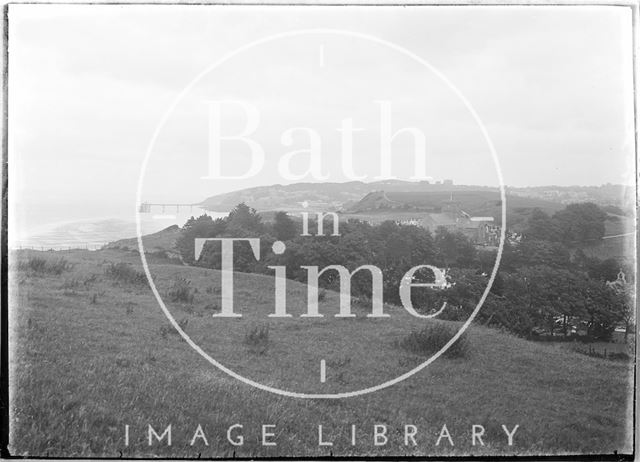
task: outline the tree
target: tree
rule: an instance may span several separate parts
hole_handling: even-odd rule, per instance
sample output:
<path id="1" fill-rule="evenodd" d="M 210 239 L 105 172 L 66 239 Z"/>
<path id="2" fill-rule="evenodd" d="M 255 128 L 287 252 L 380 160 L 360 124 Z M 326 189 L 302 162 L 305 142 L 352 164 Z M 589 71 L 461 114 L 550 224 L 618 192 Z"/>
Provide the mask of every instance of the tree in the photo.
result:
<path id="1" fill-rule="evenodd" d="M 441 263 L 448 267 L 455 265 L 463 267 L 470 267 L 476 258 L 476 249 L 466 236 L 460 232 L 451 233 L 445 227 L 439 227 L 436 231 L 434 239 L 437 255 Z"/>
<path id="2" fill-rule="evenodd" d="M 605 260 L 599 260 L 595 259 L 591 260 L 587 263 L 588 272 L 590 277 L 603 281 L 615 281 L 622 265 L 614 258 L 609 258 Z"/>
<path id="3" fill-rule="evenodd" d="M 546 265 L 554 267 L 570 267 L 570 255 L 568 250 L 565 245 L 555 242 L 540 240 L 526 239 L 514 250 L 517 254 L 518 266 L 525 266 Z"/>
<path id="4" fill-rule="evenodd" d="M 240 203 L 229 213 L 227 225 L 227 230 L 232 233 L 236 230 L 241 230 L 253 235 L 252 237 L 256 237 L 264 231 L 264 227 L 260 216 L 255 209 L 251 208 L 244 203 Z"/>
<path id="5" fill-rule="evenodd" d="M 562 210 L 557 212 L 551 217 L 539 209 L 534 209 L 525 229 L 525 236 L 529 239 L 552 241 L 559 241 L 574 246 L 581 244 L 589 244 L 597 242 L 604 236 L 607 214 L 594 203 L 577 203 L 568 205 Z"/>
<path id="6" fill-rule="evenodd" d="M 275 238 L 282 241 L 288 241 L 294 239 L 298 233 L 297 227 L 295 222 L 290 218 L 286 212 L 282 211 L 277 211 L 274 216 L 273 231 Z"/>
<path id="7" fill-rule="evenodd" d="M 179 236 L 176 241 L 176 248 L 180 254 L 184 262 L 190 264 L 194 264 L 195 238 L 212 238 L 222 234 L 226 231 L 226 223 L 225 219 L 221 218 L 214 220 L 208 215 L 204 214 L 197 218 L 190 217 L 182 228 Z"/>
<path id="8" fill-rule="evenodd" d="M 596 204 L 590 203 L 578 203 L 568 205 L 565 209 L 555 213 L 552 218 L 558 228 L 560 241 L 570 244 L 588 244 L 597 242 L 604 236 L 607 214 L 599 208 Z"/>
<path id="9" fill-rule="evenodd" d="M 587 277 L 583 281 L 581 289 L 581 293 L 584 309 L 588 323 L 588 334 L 595 339 L 604 340 L 609 340 L 617 322 L 620 320 L 620 313 L 616 303 L 615 294 L 607 287 L 605 283 Z"/>
<path id="10" fill-rule="evenodd" d="M 556 222 L 548 215 L 540 209 L 536 208 L 532 212 L 525 229 L 525 234 L 528 239 L 532 239 L 554 241 L 558 239 L 559 235 L 559 231 Z"/>
<path id="11" fill-rule="evenodd" d="M 623 323 L 625 327 L 625 343 L 627 343 L 628 335 L 632 330 L 634 325 L 635 315 L 634 303 L 635 297 L 634 284 L 629 282 L 623 283 L 618 283 L 612 284 L 607 284 L 607 287 L 611 293 L 612 297 L 612 302 L 618 315 L 618 321 Z"/>

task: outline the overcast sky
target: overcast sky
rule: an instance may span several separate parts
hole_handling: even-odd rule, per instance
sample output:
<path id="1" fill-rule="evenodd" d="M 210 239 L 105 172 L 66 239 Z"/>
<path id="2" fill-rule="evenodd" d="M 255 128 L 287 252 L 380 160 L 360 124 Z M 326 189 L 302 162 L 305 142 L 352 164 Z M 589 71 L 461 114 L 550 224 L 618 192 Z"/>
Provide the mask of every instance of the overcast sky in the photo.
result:
<path id="1" fill-rule="evenodd" d="M 9 128 L 12 199 L 28 207 L 37 204 L 93 204 L 107 213 L 133 205 L 141 163 L 156 127 L 178 94 L 200 73 L 229 52 L 255 40 L 288 31 L 323 27 L 361 33 L 395 44 L 427 61 L 473 105 L 495 146 L 507 186 L 631 183 L 633 179 L 633 125 L 630 8 L 617 7 L 328 7 L 11 5 L 9 12 Z M 353 144 L 355 172 L 369 181 L 379 174 L 379 105 L 376 100 L 392 101 L 393 130 L 413 126 L 426 133 L 428 175 L 467 184 L 497 185 L 496 167 L 479 127 L 462 100 L 438 75 L 406 54 L 375 41 L 331 33 L 310 33 L 269 41 L 242 52 L 205 75 L 188 91 L 169 115 L 149 159 L 142 199 L 194 202 L 214 194 L 249 186 L 287 182 L 278 175 L 277 162 L 288 152 L 308 147 L 308 136 L 298 133 L 287 148 L 280 139 L 287 128 L 304 126 L 316 130 L 322 142 L 322 169 L 332 182 L 347 180 L 341 168 L 339 127 L 342 120 L 352 118 L 357 129 Z M 259 110 L 262 120 L 253 137 L 265 150 L 265 164 L 260 173 L 245 180 L 208 180 L 208 101 L 224 99 L 249 102 Z M 413 168 L 412 137 L 404 133 L 393 140 L 394 175 L 405 179 Z M 230 142 L 224 146 L 223 166 L 237 173 L 248 169 L 247 145 Z M 243 128 L 247 117 L 237 110 L 222 114 L 229 134 Z M 304 155 L 291 165 L 293 173 L 305 171 Z"/>

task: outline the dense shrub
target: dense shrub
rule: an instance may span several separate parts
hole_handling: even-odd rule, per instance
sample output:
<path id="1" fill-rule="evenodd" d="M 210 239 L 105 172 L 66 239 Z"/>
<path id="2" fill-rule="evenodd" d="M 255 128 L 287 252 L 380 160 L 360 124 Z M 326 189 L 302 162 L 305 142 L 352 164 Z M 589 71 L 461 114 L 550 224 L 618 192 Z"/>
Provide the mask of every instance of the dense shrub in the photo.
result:
<path id="1" fill-rule="evenodd" d="M 426 355 L 434 354 L 444 347 L 449 341 L 458 331 L 458 327 L 443 323 L 438 322 L 428 324 L 420 330 L 412 332 L 396 343 L 396 346 L 400 347 L 417 354 Z M 464 357 L 468 353 L 469 347 L 469 343 L 464 332 L 454 344 L 447 349 L 443 356 L 450 358 Z"/>
<path id="2" fill-rule="evenodd" d="M 134 285 L 145 285 L 147 281 L 146 275 L 142 272 L 136 270 L 130 265 L 123 262 L 117 263 L 110 263 L 105 270 L 105 275 L 110 278 L 118 282 Z"/>
<path id="3" fill-rule="evenodd" d="M 48 274 L 59 275 L 66 271 L 70 271 L 73 267 L 73 265 L 65 259 L 61 258 L 54 260 L 50 260 L 40 257 L 29 257 L 27 261 L 21 261 L 18 265 L 19 270 L 31 271 L 38 274 Z"/>
<path id="4" fill-rule="evenodd" d="M 265 324 L 263 325 L 255 325 L 250 327 L 245 333 L 244 342 L 249 348 L 252 353 L 263 354 L 265 353 L 268 347 L 269 337 L 269 326 Z"/>
<path id="5" fill-rule="evenodd" d="M 194 297 L 193 290 L 191 287 L 191 282 L 184 278 L 179 276 L 174 279 L 171 287 L 168 292 L 168 295 L 171 301 L 174 302 L 193 303 Z"/>

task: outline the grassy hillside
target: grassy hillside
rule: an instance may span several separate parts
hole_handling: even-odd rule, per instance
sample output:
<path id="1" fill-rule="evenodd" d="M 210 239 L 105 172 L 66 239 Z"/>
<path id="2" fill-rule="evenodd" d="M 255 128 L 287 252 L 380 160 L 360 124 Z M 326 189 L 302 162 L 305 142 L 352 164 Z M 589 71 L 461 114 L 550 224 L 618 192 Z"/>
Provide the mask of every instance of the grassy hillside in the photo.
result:
<path id="1" fill-rule="evenodd" d="M 449 455 L 472 454 L 624 453 L 631 451 L 630 414 L 632 365 L 587 357 L 562 348 L 530 342 L 478 326 L 469 329 L 465 356 L 439 359 L 425 370 L 393 387 L 360 397 L 337 400 L 305 400 L 282 397 L 252 388 L 215 369 L 191 349 L 172 329 L 140 275 L 141 265 L 134 253 L 112 249 L 99 251 L 38 252 L 22 250 L 12 255 L 10 331 L 12 384 L 10 449 L 14 455 L 55 456 L 233 457 L 351 455 Z M 266 318 L 273 309 L 273 278 L 261 275 L 235 274 L 235 300 L 242 319 L 213 319 L 210 314 L 220 309 L 220 271 L 158 263 L 150 265 L 159 290 L 185 331 L 210 354 L 239 373 L 270 385 L 306 392 L 346 391 L 382 382 L 419 364 L 425 357 L 396 346 L 422 324 L 398 307 L 384 307 L 391 319 L 368 319 L 362 316 L 367 308 L 358 304 L 356 319 L 337 319 L 329 315 L 337 311 L 338 293 L 325 292 L 319 309 L 328 316 L 317 319 L 298 318 L 306 305 L 306 286 L 288 281 L 288 308 L 295 317 L 284 319 Z M 146 445 L 148 423 L 159 431 L 172 423 L 173 445 Z M 226 427 L 238 423 L 243 424 L 244 445 L 236 447 L 226 441 Z M 260 445 L 261 424 L 276 424 L 276 448 Z M 389 444 L 373 446 L 373 424 L 387 424 Z M 484 425 L 486 446 L 471 446 L 471 425 Z M 416 447 L 404 445 L 404 424 L 417 425 Z M 447 425 L 455 445 L 434 445 L 443 424 Z M 512 447 L 508 447 L 501 425 L 519 425 Z M 209 443 L 189 444 L 198 424 L 202 425 Z M 318 424 L 324 425 L 324 439 L 334 441 L 333 447 L 318 447 Z M 327 382 L 319 381 L 319 359 L 327 360 Z M 267 341 L 250 334 L 268 325 Z M 350 425 L 357 424 L 357 443 L 350 445 Z M 130 425 L 131 445 L 124 445 L 124 425 Z M 34 264 L 34 258 L 45 258 L 45 264 Z M 63 256 L 69 264 L 54 263 Z M 452 323 L 432 321 L 433 326 Z"/>
<path id="2" fill-rule="evenodd" d="M 180 233 L 180 226 L 174 225 L 154 233 L 143 236 L 143 241 L 145 252 L 151 252 L 171 250 L 174 248 L 175 242 Z M 136 236 L 132 238 L 122 239 L 113 242 L 106 245 L 105 249 L 138 250 L 138 241 Z"/>
<path id="3" fill-rule="evenodd" d="M 210 197 L 204 200 L 201 204 L 206 210 L 218 212 L 228 212 L 239 203 L 243 202 L 259 211 L 278 210 L 302 210 L 302 201 L 310 204 L 312 209 L 329 210 L 338 210 L 345 202 L 358 200 L 370 191 L 376 188 L 370 184 L 359 182 L 348 182 L 346 183 L 298 183 L 290 185 L 275 185 L 250 188 Z"/>
<path id="4" fill-rule="evenodd" d="M 456 200 L 461 200 L 464 208 L 469 208 L 471 212 L 486 206 L 493 207 L 499 199 L 498 189 L 483 186 L 431 184 L 424 182 L 414 182 L 395 180 L 389 180 L 366 183 L 358 181 L 339 183 L 299 183 L 288 185 L 272 185 L 245 189 L 210 197 L 204 200 L 201 205 L 208 210 L 220 212 L 227 212 L 242 201 L 259 211 L 278 210 L 286 210 L 291 211 L 302 210 L 301 204 L 306 201 L 311 210 L 329 211 L 343 209 L 348 212 L 359 201 L 368 194 L 374 191 L 385 191 L 390 197 L 394 194 L 397 200 L 418 206 L 429 205 L 439 205 L 453 194 Z M 563 207 L 558 203 L 534 197 L 523 197 L 513 196 L 514 207 L 539 207 L 546 211 L 554 211 Z"/>

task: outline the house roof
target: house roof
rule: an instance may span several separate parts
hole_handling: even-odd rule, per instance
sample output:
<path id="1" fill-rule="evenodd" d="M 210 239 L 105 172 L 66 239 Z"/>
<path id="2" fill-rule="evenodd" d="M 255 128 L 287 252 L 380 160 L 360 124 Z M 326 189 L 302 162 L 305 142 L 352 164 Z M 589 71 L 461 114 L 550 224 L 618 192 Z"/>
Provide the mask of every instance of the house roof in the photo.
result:
<path id="1" fill-rule="evenodd" d="M 458 220 L 457 220 L 449 214 L 443 213 L 432 213 L 426 214 L 423 218 L 423 223 L 427 226 L 454 226 L 458 224 Z"/>

